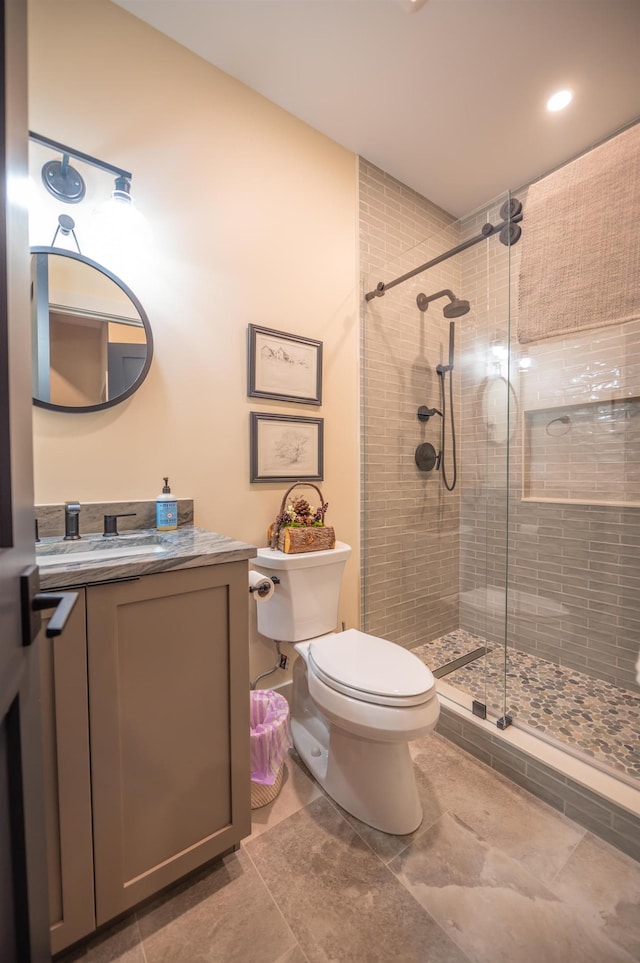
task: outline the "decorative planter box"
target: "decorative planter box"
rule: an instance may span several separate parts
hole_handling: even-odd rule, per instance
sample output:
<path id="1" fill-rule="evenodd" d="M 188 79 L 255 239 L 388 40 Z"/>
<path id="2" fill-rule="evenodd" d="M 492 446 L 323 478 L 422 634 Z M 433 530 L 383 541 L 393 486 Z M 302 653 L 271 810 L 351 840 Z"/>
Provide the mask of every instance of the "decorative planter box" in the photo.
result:
<path id="1" fill-rule="evenodd" d="M 326 507 L 322 493 L 316 485 L 304 482 L 297 482 L 287 490 L 283 497 L 278 518 L 269 528 L 268 539 L 270 547 L 290 554 L 326 550 L 335 548 L 336 541 L 334 528 L 323 524 L 284 524 L 281 520 L 287 506 L 287 500 L 294 488 L 304 485 L 315 489 L 320 499 L 320 507 L 314 517 L 318 520 L 323 520 Z M 300 499 L 304 504 L 305 515 L 303 521 L 309 518 L 309 509 L 305 499 Z M 286 517 L 291 520 L 291 512 Z"/>

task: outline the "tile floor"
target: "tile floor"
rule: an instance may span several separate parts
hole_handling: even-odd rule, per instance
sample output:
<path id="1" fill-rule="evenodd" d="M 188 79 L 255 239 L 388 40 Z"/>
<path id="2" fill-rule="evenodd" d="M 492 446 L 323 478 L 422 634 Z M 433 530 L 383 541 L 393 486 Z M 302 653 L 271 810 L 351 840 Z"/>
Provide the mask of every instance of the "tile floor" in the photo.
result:
<path id="1" fill-rule="evenodd" d="M 60 958 L 60 963 L 312 963 L 598 963 L 630 963 L 640 960 L 640 864 L 609 846 L 435 733 L 413 744 L 413 755 L 424 814 L 422 826 L 408 837 L 391 837 L 365 826 L 327 798 L 292 755 L 287 761 L 283 789 L 271 804 L 253 813 L 253 832 L 238 851 L 167 892 L 110 931 Z"/>
<path id="2" fill-rule="evenodd" d="M 572 750 L 579 749 L 601 766 L 635 780 L 640 779 L 640 694 L 517 650 L 511 647 L 507 651 L 507 712 L 524 724 L 559 741 Z M 504 685 L 504 651 L 463 630 L 458 630 L 412 650 L 434 670 L 486 645 L 488 654 L 446 675 L 446 682 L 486 704 L 492 716 L 501 716 Z"/>

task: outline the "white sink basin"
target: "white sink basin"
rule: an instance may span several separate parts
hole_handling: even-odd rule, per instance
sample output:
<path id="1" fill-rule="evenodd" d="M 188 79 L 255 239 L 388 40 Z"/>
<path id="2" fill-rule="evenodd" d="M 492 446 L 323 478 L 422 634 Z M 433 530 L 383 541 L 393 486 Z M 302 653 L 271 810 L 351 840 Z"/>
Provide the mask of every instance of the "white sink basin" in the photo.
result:
<path id="1" fill-rule="evenodd" d="M 124 544 L 116 546 L 103 548 L 100 544 L 89 550 L 75 550 L 60 552 L 36 554 L 36 562 L 41 568 L 80 563 L 100 563 L 117 559 L 125 560 L 143 557 L 156 557 L 165 553 L 165 547 L 156 544 L 148 545 L 131 545 Z"/>

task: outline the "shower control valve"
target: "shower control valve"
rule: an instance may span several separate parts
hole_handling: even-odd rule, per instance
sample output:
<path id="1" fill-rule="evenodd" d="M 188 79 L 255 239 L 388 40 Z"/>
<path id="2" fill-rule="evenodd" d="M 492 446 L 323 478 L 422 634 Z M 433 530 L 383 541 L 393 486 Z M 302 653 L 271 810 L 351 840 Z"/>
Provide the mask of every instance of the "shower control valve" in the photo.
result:
<path id="1" fill-rule="evenodd" d="M 425 442 L 417 447 L 415 453 L 415 462 L 420 471 L 428 472 L 434 469 L 439 470 L 441 459 L 441 452 L 437 452 L 432 444 Z"/>

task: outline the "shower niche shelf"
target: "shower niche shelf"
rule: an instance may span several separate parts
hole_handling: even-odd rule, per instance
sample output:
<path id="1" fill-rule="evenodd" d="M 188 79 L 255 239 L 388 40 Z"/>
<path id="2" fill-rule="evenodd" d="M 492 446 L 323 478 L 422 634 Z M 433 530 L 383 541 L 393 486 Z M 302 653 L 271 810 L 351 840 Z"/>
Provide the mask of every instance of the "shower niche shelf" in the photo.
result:
<path id="1" fill-rule="evenodd" d="M 523 417 L 523 501 L 628 507 L 640 507 L 640 396 L 606 401 L 587 402 L 525 411 Z"/>

